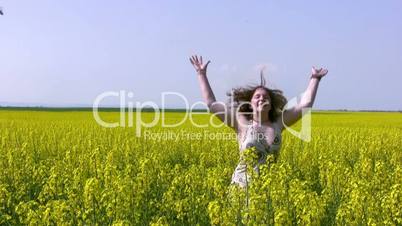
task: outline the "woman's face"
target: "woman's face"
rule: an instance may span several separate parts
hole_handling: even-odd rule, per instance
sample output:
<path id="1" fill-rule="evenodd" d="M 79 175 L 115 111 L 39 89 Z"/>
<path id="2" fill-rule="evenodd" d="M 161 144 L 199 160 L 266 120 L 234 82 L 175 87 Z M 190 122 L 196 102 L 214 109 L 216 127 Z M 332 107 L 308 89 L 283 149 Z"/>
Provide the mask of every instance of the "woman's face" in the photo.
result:
<path id="1" fill-rule="evenodd" d="M 271 100 L 269 94 L 267 90 L 263 88 L 257 88 L 254 93 L 251 100 L 251 104 L 253 109 L 253 111 L 261 112 L 266 111 L 264 112 L 269 112 L 271 109 Z"/>

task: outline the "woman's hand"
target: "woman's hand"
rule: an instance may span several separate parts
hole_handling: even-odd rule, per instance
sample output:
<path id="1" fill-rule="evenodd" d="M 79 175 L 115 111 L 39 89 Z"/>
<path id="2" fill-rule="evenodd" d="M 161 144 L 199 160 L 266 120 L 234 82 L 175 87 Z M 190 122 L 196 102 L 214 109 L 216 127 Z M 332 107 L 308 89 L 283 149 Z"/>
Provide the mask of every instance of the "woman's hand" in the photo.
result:
<path id="1" fill-rule="evenodd" d="M 320 80 L 323 77 L 328 73 L 328 70 L 326 69 L 322 69 L 324 68 L 316 69 L 313 65 L 312 69 L 312 73 L 311 77 L 314 78 L 316 78 Z"/>
<path id="2" fill-rule="evenodd" d="M 197 72 L 197 73 L 202 74 L 206 74 L 207 67 L 210 62 L 209 60 L 206 64 L 203 64 L 203 60 L 201 55 L 199 59 L 197 55 L 193 55 L 195 56 L 191 56 L 190 61 L 191 63 L 194 67 Z"/>

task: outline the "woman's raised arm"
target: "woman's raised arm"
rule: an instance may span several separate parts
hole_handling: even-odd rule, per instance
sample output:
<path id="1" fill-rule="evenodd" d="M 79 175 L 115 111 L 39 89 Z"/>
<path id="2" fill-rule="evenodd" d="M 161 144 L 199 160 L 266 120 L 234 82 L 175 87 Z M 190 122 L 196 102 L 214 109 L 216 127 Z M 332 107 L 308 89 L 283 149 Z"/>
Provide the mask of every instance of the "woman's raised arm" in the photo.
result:
<path id="1" fill-rule="evenodd" d="M 320 68 L 321 69 L 317 69 L 314 67 L 312 67 L 312 74 L 308 86 L 306 90 L 303 94 L 301 101 L 295 106 L 289 109 L 285 109 L 283 115 L 283 122 L 286 126 L 290 126 L 298 121 L 302 116 L 302 112 L 303 108 L 311 108 L 313 105 L 321 78 L 325 76 L 328 72 L 328 71 L 329 70 Z"/>
<path id="2" fill-rule="evenodd" d="M 217 102 L 214 94 L 208 80 L 207 75 L 207 67 L 210 62 L 209 60 L 205 65 L 203 62 L 202 56 L 198 57 L 197 55 L 191 56 L 190 61 L 196 70 L 203 98 L 210 111 L 216 115 L 220 120 L 229 126 L 233 128 L 235 127 L 234 117 L 230 117 L 233 115 L 223 102 Z"/>

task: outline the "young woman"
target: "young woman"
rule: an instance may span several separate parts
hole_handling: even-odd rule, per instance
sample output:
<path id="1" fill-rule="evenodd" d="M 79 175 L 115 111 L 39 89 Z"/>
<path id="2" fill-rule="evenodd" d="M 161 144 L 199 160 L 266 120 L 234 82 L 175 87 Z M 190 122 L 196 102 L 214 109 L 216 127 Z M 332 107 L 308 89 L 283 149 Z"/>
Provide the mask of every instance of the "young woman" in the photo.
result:
<path id="1" fill-rule="evenodd" d="M 214 94 L 207 78 L 207 67 L 210 62 L 209 60 L 205 65 L 202 58 L 195 55 L 190 58 L 191 63 L 197 72 L 203 98 L 209 109 L 213 113 L 217 114 L 218 118 L 236 131 L 241 152 L 249 148 L 254 147 L 257 153 L 258 161 L 253 167 L 256 172 L 259 172 L 258 165 L 265 163 L 268 155 L 272 154 L 276 157 L 279 153 L 281 145 L 281 134 L 285 125 L 290 126 L 299 120 L 302 116 L 302 108 L 311 108 L 314 102 L 320 80 L 327 74 L 328 70 L 312 68 L 312 72 L 307 89 L 300 102 L 295 106 L 289 109 L 282 111 L 287 101 L 280 90 L 269 89 L 266 85 L 261 73 L 261 84 L 257 86 L 251 86 L 234 89 L 232 93 L 228 94 L 234 103 L 229 104 L 235 106 L 235 111 L 226 105 L 216 101 Z M 240 162 L 233 173 L 232 179 L 232 183 L 237 184 L 241 187 L 246 187 L 250 181 L 250 177 L 247 171 L 246 163 Z"/>

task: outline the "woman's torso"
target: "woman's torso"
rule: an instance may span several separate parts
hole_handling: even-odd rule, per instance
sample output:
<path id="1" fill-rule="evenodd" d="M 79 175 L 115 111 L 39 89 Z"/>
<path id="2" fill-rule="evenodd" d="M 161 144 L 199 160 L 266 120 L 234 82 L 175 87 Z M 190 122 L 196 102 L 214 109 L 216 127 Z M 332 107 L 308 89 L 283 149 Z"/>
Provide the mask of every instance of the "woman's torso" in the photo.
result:
<path id="1" fill-rule="evenodd" d="M 240 153 L 241 157 L 243 151 L 249 148 L 254 147 L 257 152 L 258 160 L 253 166 L 254 170 L 259 174 L 259 165 L 265 163 L 268 155 L 273 154 L 275 158 L 279 153 L 281 146 L 282 141 L 281 132 L 282 132 L 281 121 L 277 121 L 263 125 L 258 125 L 254 122 L 250 122 L 244 123 L 245 125 L 238 130 L 238 138 Z M 236 183 L 243 187 L 247 186 L 251 178 L 249 178 L 247 171 L 247 166 L 244 162 L 240 161 L 233 174 L 232 179 L 232 183 Z"/>
<path id="2" fill-rule="evenodd" d="M 282 129 L 280 121 L 271 122 L 267 124 L 258 125 L 256 122 L 248 121 L 245 126 L 239 127 L 238 134 L 238 140 L 240 151 L 242 151 L 255 145 L 256 149 L 262 148 L 260 149 L 266 149 L 269 151 L 279 151 L 281 144 L 281 135 Z"/>

